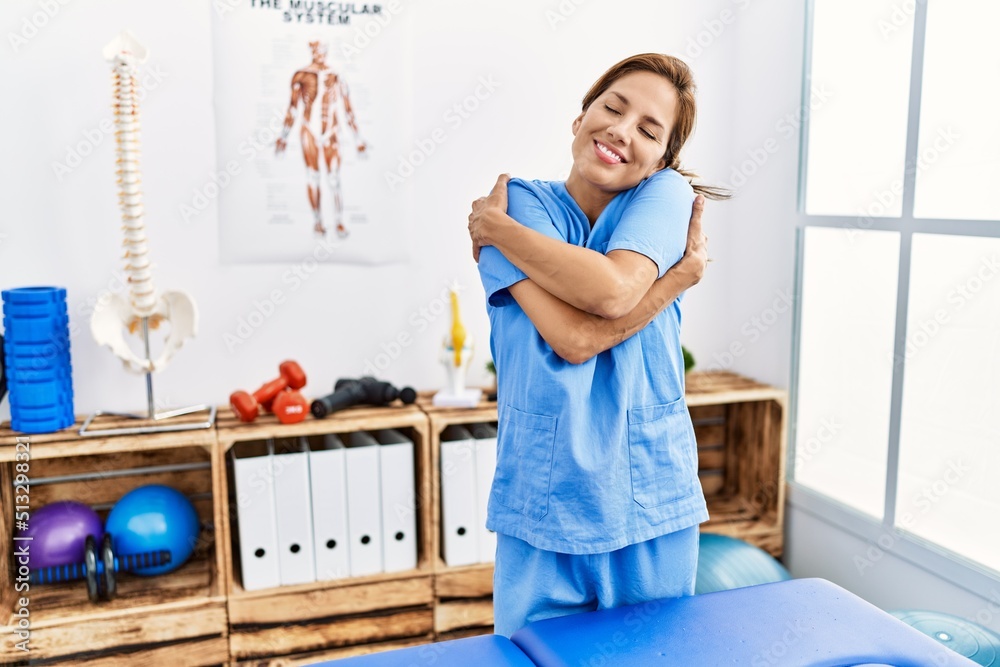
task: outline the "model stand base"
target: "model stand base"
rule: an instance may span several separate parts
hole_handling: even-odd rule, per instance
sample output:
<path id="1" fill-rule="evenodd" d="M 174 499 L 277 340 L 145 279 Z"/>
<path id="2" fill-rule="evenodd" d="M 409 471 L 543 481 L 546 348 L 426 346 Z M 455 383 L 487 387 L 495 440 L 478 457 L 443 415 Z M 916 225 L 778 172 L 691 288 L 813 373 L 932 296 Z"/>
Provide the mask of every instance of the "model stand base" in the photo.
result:
<path id="1" fill-rule="evenodd" d="M 434 406 L 443 407 L 473 408 L 478 406 L 482 398 L 482 390 L 478 389 L 470 388 L 458 393 L 454 393 L 447 390 L 443 390 L 436 393 L 433 397 L 432 401 Z"/>
<path id="2" fill-rule="evenodd" d="M 81 436 L 105 436 L 170 432 L 204 429 L 209 429 L 214 426 L 216 417 L 216 405 L 195 405 L 150 415 L 103 411 L 96 412 L 88 417 L 77 433 Z M 93 420 L 103 416 L 122 417 L 150 422 L 141 426 L 104 429 L 98 428 L 89 428 Z M 203 421 L 176 423 L 167 423 L 159 424 L 155 422 L 165 421 L 181 416 L 199 413 L 205 411 L 206 417 Z"/>

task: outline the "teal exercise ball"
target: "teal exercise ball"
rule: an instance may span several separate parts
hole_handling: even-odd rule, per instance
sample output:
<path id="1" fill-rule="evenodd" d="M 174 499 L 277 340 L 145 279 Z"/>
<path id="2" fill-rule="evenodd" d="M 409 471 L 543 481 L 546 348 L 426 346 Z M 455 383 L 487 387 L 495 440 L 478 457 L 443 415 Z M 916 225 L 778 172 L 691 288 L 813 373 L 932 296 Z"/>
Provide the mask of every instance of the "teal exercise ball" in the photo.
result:
<path id="1" fill-rule="evenodd" d="M 168 564 L 137 569 L 132 572 L 142 575 L 157 575 L 173 571 L 182 566 L 191 555 L 198 540 L 200 529 L 200 520 L 192 503 L 185 495 L 173 488 L 162 485 L 148 485 L 134 489 L 121 498 L 112 508 L 105 523 L 105 532 L 111 534 L 115 554 L 119 556 L 164 550 L 171 552 L 171 560 Z"/>
<path id="2" fill-rule="evenodd" d="M 695 594 L 701 594 L 787 580 L 792 578 L 790 574 L 780 563 L 764 550 L 738 539 L 718 534 L 701 533 L 700 541 Z"/>
<path id="3" fill-rule="evenodd" d="M 959 654 L 981 665 L 989 667 L 1000 667 L 1000 636 L 993 632 L 977 624 L 957 616 L 941 612 L 917 610 L 899 610 L 890 612 L 892 615 Z"/>

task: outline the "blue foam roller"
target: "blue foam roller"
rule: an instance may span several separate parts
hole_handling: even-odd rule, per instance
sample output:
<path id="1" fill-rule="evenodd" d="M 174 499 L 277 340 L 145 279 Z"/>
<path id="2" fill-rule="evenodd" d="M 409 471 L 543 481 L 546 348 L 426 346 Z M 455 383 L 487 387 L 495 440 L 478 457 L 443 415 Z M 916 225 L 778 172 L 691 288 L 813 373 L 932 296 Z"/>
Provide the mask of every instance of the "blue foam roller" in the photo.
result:
<path id="1" fill-rule="evenodd" d="M 70 364 L 70 355 L 69 340 L 65 339 L 49 345 L 19 345 L 10 342 L 5 349 L 4 362 L 6 366 L 21 368 L 28 368 L 35 366 Z"/>
<path id="2" fill-rule="evenodd" d="M 20 305 L 4 304 L 3 309 L 3 319 L 15 323 L 25 319 L 40 318 L 50 318 L 55 320 L 68 319 L 68 309 L 65 302 L 46 305 Z"/>
<path id="3" fill-rule="evenodd" d="M 765 551 L 738 539 L 718 534 L 701 533 L 700 540 L 695 594 L 709 593 L 724 590 L 787 580 L 791 578 L 790 573 L 775 559 Z"/>
<path id="4" fill-rule="evenodd" d="M 65 298 L 60 299 L 42 300 L 33 303 L 21 302 L 3 301 L 3 310 L 4 314 L 12 314 L 17 315 L 47 313 L 58 313 L 67 311 L 67 306 Z"/>
<path id="5" fill-rule="evenodd" d="M 61 404 L 43 407 L 23 407 L 11 408 L 12 418 L 16 412 L 17 419 L 22 419 L 34 421 L 42 420 L 59 419 L 63 418 L 68 413 L 72 414 L 72 405 Z"/>
<path id="6" fill-rule="evenodd" d="M 4 302 L 2 309 L 3 315 L 20 317 L 21 316 L 51 315 L 66 314 L 69 312 L 65 302 L 54 302 L 34 304 L 13 304 Z"/>
<path id="7" fill-rule="evenodd" d="M 822 579 L 799 579 L 674 599 L 668 599 L 535 622 L 516 632 L 511 639 L 538 667 L 578 667 L 582 665 L 700 666 L 729 664 L 828 667 L 869 664 L 903 667 L 975 667 L 975 663 L 946 648 L 925 635 L 842 588 Z"/>
<path id="8" fill-rule="evenodd" d="M 69 338 L 64 339 L 59 339 L 43 343 L 21 343 L 19 344 L 10 342 L 6 343 L 4 349 L 5 359 L 28 358 L 60 359 L 64 356 L 68 359 L 70 347 Z"/>
<path id="9" fill-rule="evenodd" d="M 61 379 L 64 377 L 70 377 L 72 367 L 68 361 L 62 361 L 39 359 L 31 359 L 19 358 L 12 364 L 4 363 L 5 369 L 9 371 L 12 378 L 21 374 L 52 372 L 57 372 L 62 373 Z M 30 379 L 30 375 L 24 375 L 24 379 L 30 381 L 39 381 Z"/>
<path id="10" fill-rule="evenodd" d="M 55 419 L 41 420 L 27 420 L 16 417 L 12 410 L 11 421 L 11 430 L 19 432 L 33 434 L 52 433 L 69 427 L 74 425 L 75 421 L 71 416 L 61 416 Z"/>
<path id="11" fill-rule="evenodd" d="M 35 383 L 40 382 L 54 382 L 70 380 L 71 376 L 70 369 L 64 366 L 58 366 L 46 368 L 35 368 L 23 370 L 15 368 L 4 368 L 9 380 L 15 382 Z"/>
<path id="12" fill-rule="evenodd" d="M 72 368 L 69 363 L 59 363 L 47 364 L 40 362 L 31 364 L 20 364 L 17 366 L 9 367 L 11 378 L 19 378 L 19 381 L 26 383 L 53 382 L 62 382 L 71 380 Z M 43 378 L 45 373 L 53 373 L 52 377 L 48 378 Z M 38 374 L 38 378 L 32 378 L 32 373 Z"/>
<path id="13" fill-rule="evenodd" d="M 12 414 L 17 410 L 28 409 L 39 409 L 59 406 L 63 406 L 72 411 L 74 405 L 73 401 L 74 395 L 71 388 L 67 388 L 57 393 L 43 398 L 50 402 L 42 403 L 34 403 L 24 400 L 16 394 L 9 393 L 8 398 Z"/>
<path id="14" fill-rule="evenodd" d="M 315 663 L 315 667 L 323 666 L 350 667 L 402 667 L 430 665 L 437 667 L 535 667 L 531 661 L 507 638 L 495 635 L 487 635 L 443 642 L 319 663 Z"/>
<path id="15" fill-rule="evenodd" d="M 889 612 L 895 617 L 961 655 L 966 657 L 978 664 L 987 667 L 1000 667 L 1000 636 L 986 628 L 957 616 L 941 612 L 917 610 L 899 610 Z"/>
<path id="16" fill-rule="evenodd" d="M 14 288 L 0 292 L 0 296 L 5 304 L 15 304 L 19 305 L 38 304 L 65 302 L 66 298 L 66 288 L 50 286 L 29 286 L 31 287 Z"/>
<path id="17" fill-rule="evenodd" d="M 51 308 L 39 306 L 9 307 L 5 305 L 3 309 L 3 323 L 5 327 L 16 327 L 16 323 L 26 319 L 64 319 L 68 322 L 68 311 L 64 308 Z"/>
<path id="18" fill-rule="evenodd" d="M 68 338 L 68 317 L 64 315 L 56 315 L 52 316 L 14 317 L 4 317 L 3 322 L 6 340 L 15 345 L 23 343 L 41 343 L 61 341 Z"/>
<path id="19" fill-rule="evenodd" d="M 74 392 L 68 383 L 56 392 L 46 395 L 40 395 L 46 402 L 32 402 L 24 398 L 40 397 L 36 394 L 33 397 L 30 393 L 27 397 L 16 394 L 7 394 L 12 408 L 42 408 L 62 405 L 67 406 L 73 405 Z"/>
<path id="20" fill-rule="evenodd" d="M 23 382 L 11 381 L 8 385 L 8 391 L 10 395 L 12 407 L 42 407 L 59 404 L 72 397 L 71 384 L 67 381 L 34 382 Z"/>
<path id="21" fill-rule="evenodd" d="M 66 362 L 43 358 L 5 357 L 4 366 L 7 370 L 22 372 L 49 370 L 68 367 L 68 363 Z"/>
<path id="22" fill-rule="evenodd" d="M 72 367 L 69 361 L 60 361 L 40 359 L 29 360 L 21 358 L 14 364 L 10 364 L 5 359 L 4 364 L 5 369 L 9 370 L 12 376 L 19 373 L 43 372 L 48 371 L 62 371 L 67 378 L 71 376 Z"/>

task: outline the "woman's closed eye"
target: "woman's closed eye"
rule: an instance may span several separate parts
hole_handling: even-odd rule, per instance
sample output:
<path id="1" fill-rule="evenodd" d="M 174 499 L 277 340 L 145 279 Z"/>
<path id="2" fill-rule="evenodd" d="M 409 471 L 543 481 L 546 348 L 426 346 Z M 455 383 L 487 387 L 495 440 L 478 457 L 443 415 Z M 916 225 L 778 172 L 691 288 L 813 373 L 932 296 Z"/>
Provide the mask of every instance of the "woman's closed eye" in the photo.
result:
<path id="1" fill-rule="evenodd" d="M 654 141 L 658 141 L 657 137 L 651 132 L 645 128 L 640 128 L 640 131 L 645 137 Z M 605 109 L 609 112 L 617 116 L 621 116 L 623 114 L 621 112 L 608 104 L 604 104 Z"/>

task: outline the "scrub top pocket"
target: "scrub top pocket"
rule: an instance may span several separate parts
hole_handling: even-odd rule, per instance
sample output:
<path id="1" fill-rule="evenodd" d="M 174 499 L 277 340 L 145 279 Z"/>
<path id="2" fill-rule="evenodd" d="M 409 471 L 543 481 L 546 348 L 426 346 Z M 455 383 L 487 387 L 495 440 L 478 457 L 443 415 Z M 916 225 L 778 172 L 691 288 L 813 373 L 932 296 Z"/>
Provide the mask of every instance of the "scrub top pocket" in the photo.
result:
<path id="1" fill-rule="evenodd" d="M 670 403 L 629 409 L 628 417 L 629 456 L 633 497 L 636 502 L 646 509 L 663 505 L 688 496 L 694 492 L 695 466 L 692 455 L 695 449 L 693 428 L 686 407 L 686 401 L 682 398 Z"/>
<path id="2" fill-rule="evenodd" d="M 492 491 L 497 502 L 534 520 L 540 520 L 548 512 L 548 496 L 551 474 L 556 431 L 556 417 L 525 412 L 506 405 L 500 427 L 504 432 L 498 456 L 498 463 Z"/>

